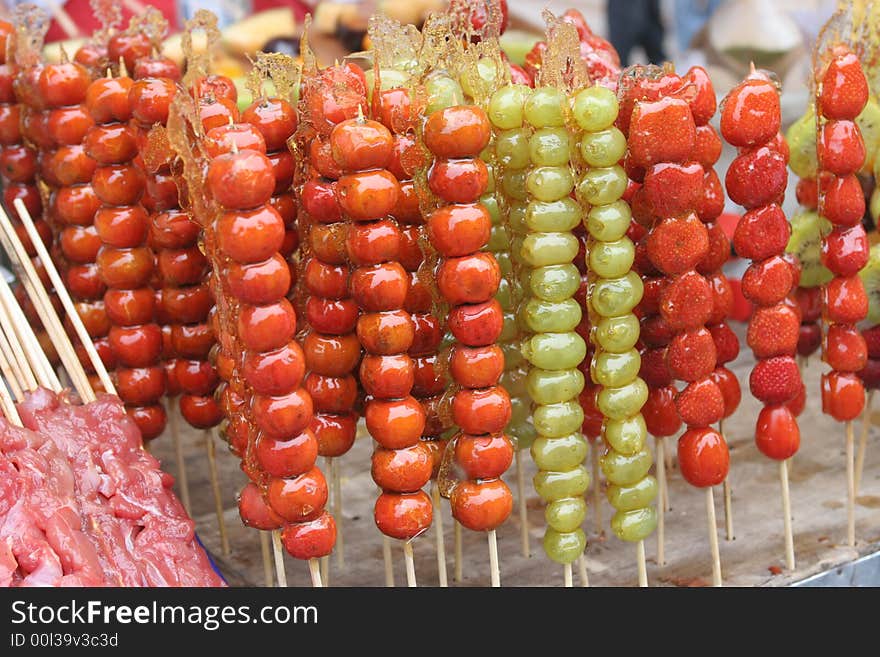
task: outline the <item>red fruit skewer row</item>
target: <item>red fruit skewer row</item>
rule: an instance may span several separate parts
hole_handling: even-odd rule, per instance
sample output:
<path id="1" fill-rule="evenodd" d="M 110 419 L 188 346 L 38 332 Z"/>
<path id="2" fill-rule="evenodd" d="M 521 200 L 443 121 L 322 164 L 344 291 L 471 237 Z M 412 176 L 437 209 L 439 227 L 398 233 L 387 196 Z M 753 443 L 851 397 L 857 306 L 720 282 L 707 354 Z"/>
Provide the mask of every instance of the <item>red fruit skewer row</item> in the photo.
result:
<path id="1" fill-rule="evenodd" d="M 723 436 L 710 426 L 724 416 L 724 400 L 720 389 L 711 377 L 716 367 L 716 351 L 712 335 L 704 326 L 712 314 L 713 301 L 709 282 L 695 269 L 708 253 L 710 234 L 695 212 L 702 201 L 704 172 L 701 165 L 693 160 L 696 129 L 692 107 L 698 107 L 694 96 L 688 100 L 668 94 L 657 100 L 636 101 L 630 119 L 627 160 L 630 170 L 644 170 L 641 192 L 646 214 L 659 220 L 650 231 L 647 241 L 647 255 L 654 267 L 670 278 L 661 296 L 660 317 L 674 334 L 667 347 L 666 362 L 672 377 L 686 382 L 686 387 L 675 396 L 675 405 L 679 415 L 688 428 L 678 442 L 679 466 L 685 479 L 694 486 L 706 489 L 706 501 L 713 566 L 713 584 L 720 587 L 722 580 L 714 515 L 713 486 L 723 482 L 729 471 L 729 454 Z M 690 304 L 672 303 L 681 298 L 689 298 Z M 672 80 L 670 89 L 682 88 Z"/>
<path id="2" fill-rule="evenodd" d="M 503 311 L 494 296 L 500 284 L 501 272 L 493 254 L 483 251 L 491 229 L 491 217 L 478 201 L 488 187 L 488 171 L 478 155 L 489 143 L 491 128 L 485 112 L 477 106 L 454 105 L 433 112 L 427 118 L 423 128 L 424 143 L 434 160 L 427 172 L 427 185 L 440 204 L 426 219 L 431 244 L 440 256 L 436 277 L 439 292 L 450 310 L 447 324 L 454 339 L 450 360 L 450 370 L 456 389 L 452 403 L 453 422 L 461 429 L 452 439 L 447 450 L 452 449 L 455 463 L 467 479 L 454 483 L 450 495 L 453 517 L 467 529 L 488 532 L 492 586 L 500 586 L 495 529 L 506 520 L 512 509 L 513 497 L 501 476 L 513 461 L 513 447 L 503 432 L 511 417 L 511 399 L 499 382 L 504 366 L 503 353 L 496 343 L 503 326 Z"/>
<path id="3" fill-rule="evenodd" d="M 822 261 L 835 277 L 822 288 L 822 313 L 827 328 L 823 343 L 823 359 L 833 370 L 822 375 L 822 410 L 838 421 L 846 423 L 847 507 L 847 541 L 850 546 L 855 545 L 855 527 L 854 442 L 852 421 L 862 413 L 865 405 L 864 385 L 857 374 L 867 363 L 867 349 L 865 340 L 855 325 L 867 316 L 868 300 L 858 271 L 867 264 L 869 256 L 867 238 L 861 222 L 864 212 L 864 196 L 856 175 L 865 162 L 865 146 L 855 119 L 867 103 L 868 85 L 858 57 L 845 46 L 837 46 L 831 49 L 817 86 L 817 139 L 819 213 L 835 227 L 822 241 Z"/>
<path id="4" fill-rule="evenodd" d="M 722 106 L 721 129 L 725 140 L 740 150 L 728 170 L 725 183 L 730 198 L 747 209 L 737 227 L 738 254 L 753 260 L 742 279 L 743 295 L 756 306 L 748 326 L 747 341 L 757 360 L 750 377 L 750 392 L 765 405 L 756 420 L 755 439 L 758 449 L 767 456 L 778 461 L 782 490 L 786 563 L 790 571 L 795 568 L 787 462 L 799 449 L 800 433 L 795 414 L 788 405 L 803 389 L 799 368 L 795 360 L 800 328 L 798 305 L 789 298 L 798 283 L 799 272 L 783 255 L 787 238 L 787 222 L 781 207 L 787 181 L 787 147 L 779 132 L 781 120 L 778 88 L 765 71 L 754 71 L 727 95 Z"/>

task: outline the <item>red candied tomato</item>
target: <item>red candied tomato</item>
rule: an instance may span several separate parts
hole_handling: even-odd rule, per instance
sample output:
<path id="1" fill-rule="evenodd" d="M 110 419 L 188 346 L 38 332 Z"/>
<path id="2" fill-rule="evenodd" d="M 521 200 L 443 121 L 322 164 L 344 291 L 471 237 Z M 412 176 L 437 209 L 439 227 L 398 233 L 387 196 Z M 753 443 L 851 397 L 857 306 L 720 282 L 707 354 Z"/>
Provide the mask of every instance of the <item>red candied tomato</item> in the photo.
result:
<path id="1" fill-rule="evenodd" d="M 242 121 L 250 124 L 259 130 L 265 140 L 267 151 L 272 152 L 285 149 L 287 140 L 294 132 L 297 126 L 297 117 L 295 109 L 287 101 L 277 98 L 259 98 L 241 114 Z"/>
<path id="2" fill-rule="evenodd" d="M 430 499 L 422 490 L 411 493 L 395 493 L 383 492 L 378 498 L 374 507 L 374 516 L 377 527 L 387 536 L 401 540 L 409 540 L 421 534 L 430 527 L 433 516 L 433 507 Z"/>
<path id="3" fill-rule="evenodd" d="M 457 483 L 452 492 L 450 501 L 454 518 L 465 527 L 473 531 L 487 531 L 495 529 L 499 526 L 509 517 L 513 504 L 512 494 L 502 479 L 494 479 L 487 481 L 464 481 Z"/>

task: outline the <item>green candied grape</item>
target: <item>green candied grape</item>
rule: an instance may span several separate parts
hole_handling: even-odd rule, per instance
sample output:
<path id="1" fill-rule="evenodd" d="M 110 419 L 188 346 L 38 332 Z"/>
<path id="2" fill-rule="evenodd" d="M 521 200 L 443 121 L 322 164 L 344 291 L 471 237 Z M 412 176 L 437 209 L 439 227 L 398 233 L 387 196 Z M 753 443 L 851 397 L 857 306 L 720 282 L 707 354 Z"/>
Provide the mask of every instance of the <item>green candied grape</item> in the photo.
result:
<path id="1" fill-rule="evenodd" d="M 579 431 L 561 437 L 555 438 L 537 437 L 531 447 L 530 453 L 537 468 L 543 471 L 559 471 L 568 470 L 584 461 L 589 451 L 589 444 Z"/>
<path id="2" fill-rule="evenodd" d="M 508 434 L 515 440 L 515 446 L 517 450 L 528 449 L 530 448 L 537 436 L 537 432 L 532 424 L 526 421 L 519 424 L 510 423 L 508 426 Z"/>
<path id="3" fill-rule="evenodd" d="M 609 204 L 620 199 L 628 186 L 628 178 L 623 168 L 618 165 L 607 167 L 588 169 L 577 186 L 577 196 L 583 202 L 593 205 L 602 205 Z"/>
<path id="4" fill-rule="evenodd" d="M 504 372 L 503 375 L 504 387 L 511 397 L 519 397 L 526 398 L 528 394 L 527 389 L 527 381 L 526 383 L 527 372 L 526 368 L 515 367 Z M 502 352 L 507 345 L 502 345 Z"/>
<path id="5" fill-rule="evenodd" d="M 488 83 L 492 87 L 497 86 L 493 84 L 498 79 L 499 71 L 495 62 L 489 58 L 484 57 L 477 60 L 475 69 L 477 76 L 484 84 Z M 468 67 L 468 74 L 464 74 L 460 76 L 460 82 L 463 90 L 469 97 L 473 98 L 478 90 L 472 85 L 475 80 L 471 77 L 474 67 Z"/>
<path id="6" fill-rule="evenodd" d="M 554 87 L 543 87 L 534 90 L 524 103 L 524 117 L 527 122 L 536 128 L 549 127 L 562 127 L 565 123 L 564 107 L 567 101 L 566 96 L 562 91 Z"/>
<path id="7" fill-rule="evenodd" d="M 594 283 L 590 296 L 590 302 L 595 312 L 603 317 L 619 317 L 630 313 L 641 300 L 644 289 L 641 277 L 636 273 L 631 271 L 624 276 L 613 279 L 600 279 Z"/>
<path id="8" fill-rule="evenodd" d="M 567 232 L 575 228 L 581 221 L 581 215 L 582 211 L 578 203 L 569 197 L 547 202 L 534 200 L 529 202 L 527 206 L 525 221 L 530 230 L 538 232 Z"/>
<path id="9" fill-rule="evenodd" d="M 580 142 L 580 152 L 586 164 L 592 167 L 609 167 L 618 163 L 624 155 L 626 150 L 626 138 L 618 128 L 613 126 L 604 130 L 590 133 L 584 133 Z"/>
<path id="10" fill-rule="evenodd" d="M 485 249 L 492 252 L 499 252 L 508 250 L 510 246 L 510 240 L 505 226 L 501 225 L 496 225 L 491 228 L 489 240 Z"/>
<path id="11" fill-rule="evenodd" d="M 607 498 L 613 507 L 618 511 L 630 511 L 646 507 L 656 498 L 658 484 L 654 476 L 648 475 L 633 485 L 629 486 L 610 485 L 606 491 Z"/>
<path id="12" fill-rule="evenodd" d="M 545 532 L 543 540 L 543 547 L 548 557 L 553 561 L 563 565 L 572 563 L 582 556 L 586 546 L 586 537 L 582 529 L 579 528 L 572 532 L 561 533 L 552 528 L 548 528 Z"/>
<path id="13" fill-rule="evenodd" d="M 641 357 L 638 350 L 632 349 L 626 352 L 619 353 L 607 352 L 600 352 L 595 356 L 591 365 L 591 374 L 596 383 L 609 387 L 619 387 L 630 383 L 638 376 L 641 363 Z"/>
<path id="14" fill-rule="evenodd" d="M 536 491 L 546 503 L 558 499 L 581 496 L 588 489 L 590 482 L 590 475 L 583 465 L 579 464 L 568 471 L 540 471 L 533 477 L 533 483 Z"/>
<path id="15" fill-rule="evenodd" d="M 615 419 L 624 419 L 632 416 L 639 412 L 647 399 L 649 389 L 642 379 L 638 377 L 630 383 L 616 388 L 606 387 L 602 388 L 597 397 L 597 406 L 606 418 Z"/>
<path id="16" fill-rule="evenodd" d="M 499 286 L 496 292 L 495 297 L 503 309 L 506 308 L 510 308 L 513 306 L 512 293 L 510 283 L 507 279 L 503 278 L 499 282 Z"/>
<path id="17" fill-rule="evenodd" d="M 631 210 L 628 204 L 622 200 L 617 200 L 612 203 L 591 207 L 585 221 L 587 230 L 594 239 L 604 242 L 616 241 L 625 235 L 631 223 Z"/>
<path id="18" fill-rule="evenodd" d="M 606 419 L 603 428 L 603 437 L 606 442 L 614 451 L 624 455 L 632 455 L 644 449 L 647 438 L 647 428 L 641 412 L 624 419 Z"/>
<path id="19" fill-rule="evenodd" d="M 575 265 L 568 263 L 559 265 L 551 265 L 534 269 L 530 273 L 529 288 L 535 297 L 548 301 L 561 301 L 572 297 L 577 291 L 580 285 L 580 273 Z"/>
<path id="20" fill-rule="evenodd" d="M 561 333 L 574 330 L 581 321 L 582 313 L 580 305 L 573 299 L 569 299 L 559 302 L 553 302 L 536 299 L 531 299 L 523 306 L 524 318 L 527 325 L 532 332 L 539 333 Z"/>
<path id="21" fill-rule="evenodd" d="M 501 251 L 494 254 L 502 275 L 505 278 L 509 277 L 513 269 L 513 266 L 511 258 L 511 254 L 507 251 Z M 507 247 L 512 249 L 512 246 Z"/>
<path id="22" fill-rule="evenodd" d="M 652 455 L 648 449 L 644 449 L 633 455 L 623 455 L 611 450 L 607 451 L 600 459 L 600 464 L 603 472 L 610 483 L 620 486 L 632 486 L 638 482 L 646 476 L 652 464 Z"/>
<path id="23" fill-rule="evenodd" d="M 489 104 L 487 113 L 490 121 L 497 129 L 508 130 L 523 126 L 523 107 L 525 100 L 531 93 L 531 89 L 522 85 L 510 85 L 499 89 L 493 94 Z"/>
<path id="24" fill-rule="evenodd" d="M 405 87 L 410 77 L 408 74 L 403 71 L 395 69 L 380 69 L 379 75 L 380 79 L 380 90 L 384 91 L 386 90 Z M 375 73 L 373 69 L 364 70 L 368 98 L 372 96 L 375 85 Z"/>
<path id="25" fill-rule="evenodd" d="M 506 168 L 513 169 L 522 169 L 530 166 L 529 143 L 529 131 L 525 127 L 502 131 L 495 137 L 495 151 L 497 161 Z"/>
<path id="26" fill-rule="evenodd" d="M 535 335 L 525 339 L 522 344 L 522 354 L 535 367 L 548 370 L 559 370 L 575 368 L 581 363 L 586 355 L 586 344 L 581 336 L 575 332 L 549 333 Z"/>
<path id="27" fill-rule="evenodd" d="M 578 399 L 558 403 L 536 406 L 533 411 L 533 422 L 538 433 L 546 437 L 559 437 L 574 432 L 581 428 L 584 417 L 583 410 Z"/>
<path id="28" fill-rule="evenodd" d="M 577 255 L 579 248 L 578 239 L 571 233 L 550 232 L 546 233 L 532 233 L 525 236 L 520 253 L 524 262 L 535 268 L 552 265 L 571 263 Z"/>
<path id="29" fill-rule="evenodd" d="M 508 212 L 508 222 L 512 231 L 519 233 L 526 233 L 528 230 L 526 222 L 527 207 L 527 203 L 514 201 L 510 205 Z"/>
<path id="30" fill-rule="evenodd" d="M 529 151 L 532 164 L 540 166 L 558 166 L 567 165 L 570 157 L 571 145 L 568 131 L 564 128 L 542 128 L 534 132 L 529 141 Z"/>
<path id="31" fill-rule="evenodd" d="M 498 342 L 502 343 L 509 342 L 517 337 L 517 327 L 515 313 L 511 311 L 513 306 L 505 306 L 501 304 L 503 309 L 505 310 L 504 314 L 501 334 L 499 335 Z"/>
<path id="32" fill-rule="evenodd" d="M 501 224 L 502 219 L 501 212 L 497 199 L 494 194 L 486 193 L 479 200 L 480 204 L 482 204 L 489 214 L 493 226 L 497 226 Z"/>
<path id="33" fill-rule="evenodd" d="M 487 168 L 487 184 L 485 192 L 487 194 L 494 194 L 496 190 L 496 167 L 490 160 L 492 155 L 488 153 L 480 156 Z"/>
<path id="34" fill-rule="evenodd" d="M 619 111 L 619 106 L 615 93 L 606 88 L 597 85 L 582 90 L 575 96 L 572 109 L 573 116 L 581 129 L 588 132 L 596 132 L 610 127 L 616 119 Z"/>
<path id="35" fill-rule="evenodd" d="M 629 272 L 634 261 L 635 253 L 634 243 L 625 236 L 618 240 L 611 242 L 596 242 L 590 246 L 588 261 L 589 269 L 599 277 L 607 279 L 619 278 Z"/>
<path id="36" fill-rule="evenodd" d="M 527 377 L 527 386 L 528 394 L 536 404 L 546 405 L 566 401 L 578 396 L 583 389 L 585 381 L 583 373 L 577 368 L 556 371 L 531 368 Z"/>
<path id="37" fill-rule="evenodd" d="M 572 497 L 555 500 L 549 503 L 545 509 L 545 519 L 548 526 L 557 532 L 566 533 L 573 532 L 581 526 L 586 515 L 587 507 L 586 503 L 583 497 Z"/>
<path id="38" fill-rule="evenodd" d="M 636 344 L 640 336 L 640 323 L 633 313 L 629 313 L 621 316 L 602 318 L 594 328 L 596 341 L 602 349 L 616 353 L 621 353 L 629 350 Z"/>
<path id="39" fill-rule="evenodd" d="M 502 177 L 502 188 L 505 193 L 512 198 L 517 200 L 524 201 L 528 198 L 526 183 L 528 172 L 527 170 L 516 170 L 510 169 L 505 171 Z"/>
<path id="40" fill-rule="evenodd" d="M 574 177 L 569 166 L 540 166 L 529 171 L 526 180 L 527 191 L 535 198 L 541 201 L 553 201 L 567 197 L 574 187 Z"/>
<path id="41" fill-rule="evenodd" d="M 517 345 L 509 343 L 501 346 L 504 356 L 506 369 L 514 368 L 525 362 L 525 358 Z M 517 336 L 519 333 L 519 325 L 516 326 Z M 513 392 L 508 389 L 509 394 L 513 397 Z"/>
<path id="42" fill-rule="evenodd" d="M 649 506 L 641 509 L 615 513 L 611 521 L 611 528 L 614 534 L 620 539 L 629 542 L 637 542 L 645 539 L 653 533 L 657 525 L 657 513 L 654 506 Z"/>
<path id="43" fill-rule="evenodd" d="M 880 219 L 880 188 L 875 187 L 870 198 L 869 208 L 870 214 L 876 225 Z"/>
<path id="44" fill-rule="evenodd" d="M 508 424 L 520 424 L 528 421 L 531 414 L 531 407 L 529 400 L 520 398 L 515 400 L 511 398 L 511 418 Z"/>
<path id="45" fill-rule="evenodd" d="M 429 115 L 435 111 L 462 104 L 464 103 L 464 94 L 458 82 L 452 78 L 444 74 L 437 74 L 428 78 L 425 84 L 427 96 L 427 103 L 425 109 L 425 116 Z"/>

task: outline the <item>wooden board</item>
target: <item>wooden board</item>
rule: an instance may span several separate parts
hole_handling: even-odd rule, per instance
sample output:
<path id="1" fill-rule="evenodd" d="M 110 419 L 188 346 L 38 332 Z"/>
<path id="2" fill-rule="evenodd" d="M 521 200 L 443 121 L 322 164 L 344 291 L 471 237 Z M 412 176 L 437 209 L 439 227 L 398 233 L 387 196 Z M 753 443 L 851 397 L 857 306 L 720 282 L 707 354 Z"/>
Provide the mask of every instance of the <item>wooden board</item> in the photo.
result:
<path id="1" fill-rule="evenodd" d="M 725 423 L 731 450 L 731 476 L 735 540 L 725 541 L 722 488 L 716 489 L 716 512 L 725 585 L 785 585 L 880 548 L 880 427 L 871 431 L 863 481 L 856 511 L 858 546 L 854 549 L 845 546 L 846 496 L 843 427 L 820 413 L 819 375 L 828 368 L 815 356 L 804 371 L 808 392 L 807 408 L 800 419 L 802 435 L 801 448 L 790 465 L 797 571 L 785 573 L 778 465 L 760 454 L 753 443 L 753 424 L 760 406 L 747 389 L 752 357 L 743 355 L 732 368 L 744 385 L 743 402 L 736 414 Z M 199 535 L 233 585 L 263 585 L 263 572 L 257 532 L 242 527 L 235 508 L 235 495 L 245 480 L 235 457 L 219 444 L 217 450 L 232 551 L 228 559 L 221 556 L 201 432 L 184 431 L 185 451 Z M 369 475 L 371 442 L 365 435 L 342 460 L 344 499 L 345 569 L 339 570 L 334 556 L 330 562 L 330 586 L 384 586 L 382 541 L 371 514 L 377 490 Z M 671 509 L 666 522 L 666 567 L 656 567 L 656 536 L 646 542 L 650 585 L 702 585 L 712 582 L 703 492 L 685 484 L 675 468 L 669 474 Z M 498 531 L 502 585 L 562 585 L 564 569 L 548 560 L 542 550 L 543 504 L 530 486 L 534 467 L 525 454 L 532 555 L 527 559 L 521 556 L 517 513 Z M 620 541 L 606 529 L 603 536 L 595 531 L 592 507 L 584 526 L 589 535 L 588 564 L 591 585 L 626 586 L 636 585 L 635 546 Z M 463 586 L 488 586 L 488 548 L 485 536 L 464 531 Z M 413 543 L 419 585 L 438 585 L 433 528 Z M 166 435 L 154 443 L 154 451 L 168 472 L 176 472 L 171 441 Z M 307 565 L 287 557 L 289 586 L 309 586 Z M 454 585 L 452 552 L 453 528 L 448 505 L 444 500 L 444 522 L 450 585 Z M 402 545 L 396 542 L 393 547 L 396 583 L 405 584 Z M 606 526 L 613 510 L 605 501 L 601 510 Z M 512 475 L 507 480 L 515 492 Z"/>

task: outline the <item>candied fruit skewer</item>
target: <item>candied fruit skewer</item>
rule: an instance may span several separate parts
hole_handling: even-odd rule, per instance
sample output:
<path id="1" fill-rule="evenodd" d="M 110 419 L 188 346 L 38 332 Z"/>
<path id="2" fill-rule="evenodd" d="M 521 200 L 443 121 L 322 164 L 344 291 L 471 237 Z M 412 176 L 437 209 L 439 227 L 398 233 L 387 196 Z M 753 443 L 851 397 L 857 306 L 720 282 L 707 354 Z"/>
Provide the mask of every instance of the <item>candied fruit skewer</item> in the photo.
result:
<path id="1" fill-rule="evenodd" d="M 831 232 L 823 236 L 823 263 L 835 276 L 822 287 L 822 313 L 826 326 L 822 354 L 832 370 L 822 375 L 822 411 L 846 426 L 847 502 L 847 544 L 855 545 L 854 436 L 852 422 L 865 409 L 865 387 L 856 373 L 867 363 L 867 346 L 864 338 L 854 325 L 867 317 L 868 302 L 863 283 L 857 272 L 867 263 L 869 254 L 866 234 L 861 223 L 864 212 L 864 196 L 856 174 L 864 164 L 866 156 L 865 145 L 856 119 L 868 100 L 868 85 L 858 57 L 845 44 L 831 47 L 817 84 L 818 213 L 833 225 Z"/>
<path id="2" fill-rule="evenodd" d="M 611 522 L 611 529 L 619 539 L 637 544 L 640 586 L 648 585 L 644 566 L 644 541 L 657 527 L 657 512 L 652 504 L 657 496 L 657 480 L 649 474 L 652 458 L 647 442 L 647 427 L 641 412 L 648 395 L 647 385 L 640 376 L 641 358 L 635 342 L 634 331 L 608 331 L 609 324 L 638 326 L 633 310 L 642 298 L 643 285 L 640 276 L 634 271 L 635 245 L 627 234 L 630 227 L 630 212 L 622 198 L 628 185 L 626 172 L 618 163 L 626 154 L 626 139 L 614 124 L 619 112 L 619 104 L 614 92 L 597 85 L 582 89 L 572 98 L 572 111 L 577 133 L 575 165 L 578 171 L 577 197 L 586 210 L 585 221 L 589 234 L 586 259 L 590 278 L 588 305 L 595 331 L 591 334 L 594 349 L 590 372 L 594 385 L 601 386 L 594 403 L 603 416 L 602 435 L 606 449 L 600 463 L 609 485 L 606 494 L 615 512 Z"/>

